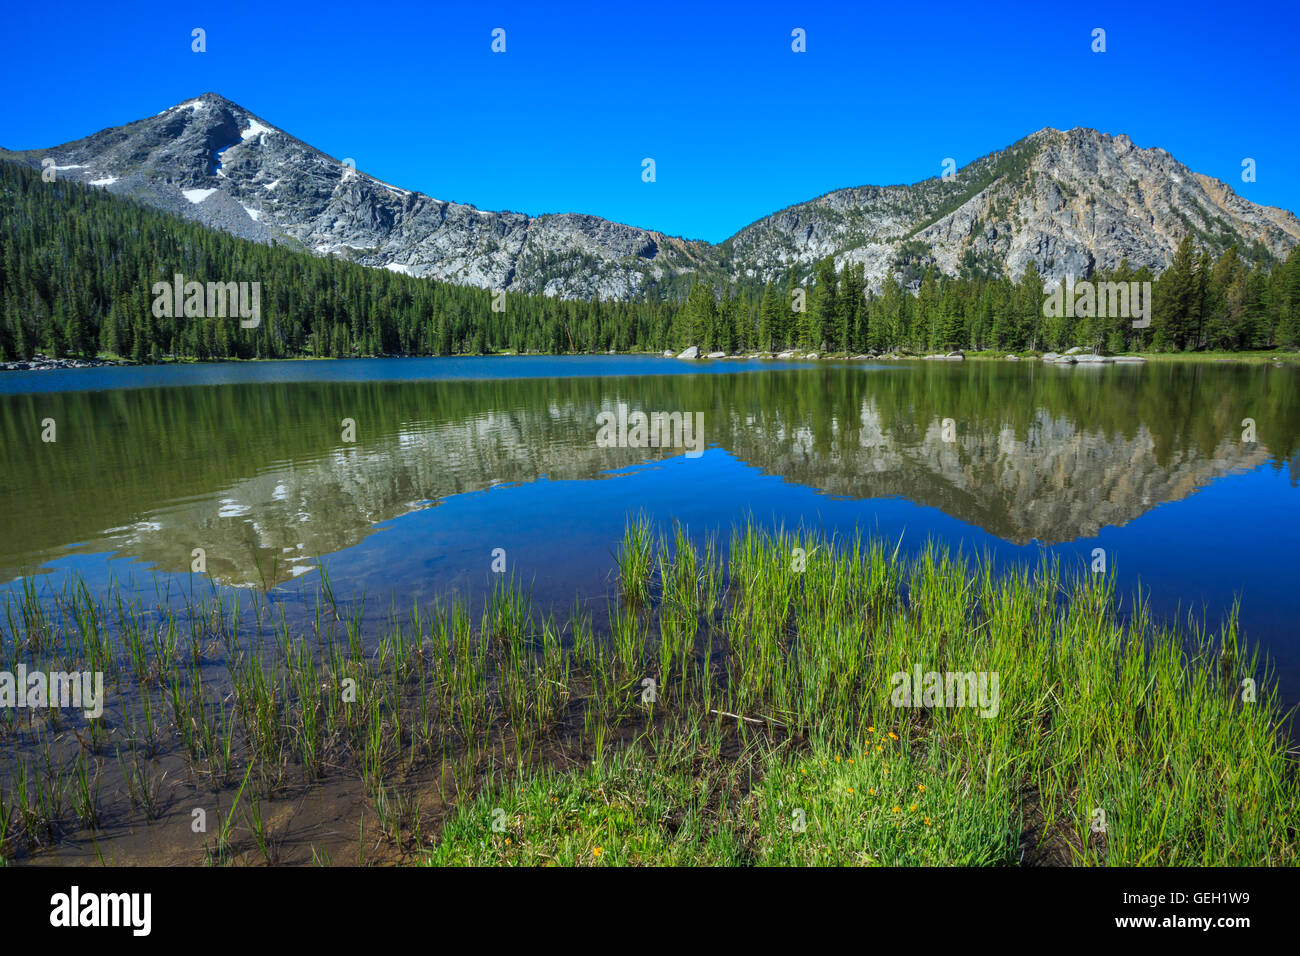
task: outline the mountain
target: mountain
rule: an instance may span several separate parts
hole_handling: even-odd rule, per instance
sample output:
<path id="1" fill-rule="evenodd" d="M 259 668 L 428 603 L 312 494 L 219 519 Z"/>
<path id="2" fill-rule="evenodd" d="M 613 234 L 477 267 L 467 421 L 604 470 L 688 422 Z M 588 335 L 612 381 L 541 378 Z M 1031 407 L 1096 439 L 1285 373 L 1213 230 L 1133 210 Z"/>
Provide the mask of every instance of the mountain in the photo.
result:
<path id="1" fill-rule="evenodd" d="M 1254 204 L 1236 195 L 1227 184 L 1191 171 L 1162 149 L 1138 149 L 1129 138 L 1079 128 L 1067 131 L 1042 129 L 1008 148 L 969 163 L 950 182 L 936 177 L 908 186 L 846 188 L 785 209 L 748 226 L 723 244 L 729 258 L 747 274 L 765 281 L 783 274 L 794 263 L 807 266 L 831 254 L 839 268 L 844 262 L 863 263 L 872 282 L 904 263 L 934 264 L 948 276 L 968 271 L 1019 276 L 1030 262 L 1048 278 L 1088 277 L 1097 269 L 1112 269 L 1126 258 L 1134 269 L 1146 266 L 1158 273 L 1168 266 L 1182 238 L 1190 232 L 1216 255 L 1233 243 L 1250 258 L 1284 257 L 1300 239 L 1300 220 L 1288 211 Z"/>
<path id="2" fill-rule="evenodd" d="M 657 282 L 693 273 L 713 255 L 713 247 L 576 213 L 533 217 L 511 212 L 487 212 L 465 204 L 443 201 L 385 183 L 323 153 L 219 95 L 210 92 L 148 118 L 57 147 L 22 152 L 0 151 L 0 156 L 39 168 L 46 157 L 53 158 L 56 175 L 90 183 L 252 240 L 283 239 L 319 254 L 341 255 L 365 265 L 488 288 L 534 291 L 571 298 L 643 298 Z"/>
<path id="3" fill-rule="evenodd" d="M 783 279 L 792 268 L 802 281 L 821 258 L 864 264 L 868 282 L 876 288 L 888 274 L 905 280 L 930 263 L 948 275 L 976 272 L 1019 276 L 1029 263 L 1050 278 L 1083 277 L 1127 259 L 1131 266 L 1163 270 L 1188 232 L 1216 253 L 1235 243 L 1248 258 L 1284 257 L 1300 239 L 1300 221 L 1290 212 L 1248 202 L 1221 182 L 1193 172 L 1160 149 L 1139 149 L 1127 138 L 1086 129 L 1038 131 L 1006 149 L 975 160 L 947 180 L 937 176 L 912 185 L 842 189 L 771 214 L 717 246 L 579 214 L 529 215 L 486 211 L 387 184 L 325 154 L 213 92 L 144 119 L 47 150 L 0 151 L 0 157 L 38 168 L 52 160 L 57 175 L 86 182 L 253 240 L 289 242 L 319 254 L 340 255 L 364 265 L 487 288 L 534 292 L 566 298 L 637 299 L 683 293 L 696 277 L 761 282 Z"/>

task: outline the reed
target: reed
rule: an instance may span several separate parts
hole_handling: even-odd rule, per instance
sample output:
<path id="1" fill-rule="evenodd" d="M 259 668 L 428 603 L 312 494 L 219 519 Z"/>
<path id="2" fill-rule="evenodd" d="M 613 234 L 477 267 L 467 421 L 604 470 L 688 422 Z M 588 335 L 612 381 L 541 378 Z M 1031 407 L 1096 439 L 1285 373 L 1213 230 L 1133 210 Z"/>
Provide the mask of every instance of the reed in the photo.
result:
<path id="1" fill-rule="evenodd" d="M 112 584 L 98 599 L 79 581 L 50 589 L 26 581 L 3 601 L 0 654 L 6 661 L 103 670 L 118 708 L 107 722 L 13 710 L 0 723 L 0 855 L 13 860 L 84 828 L 99 846 L 124 817 L 165 815 L 160 762 L 177 754 L 192 785 L 233 797 L 207 861 L 230 863 L 235 819 L 249 827 L 253 858 L 278 859 L 268 826 L 279 801 L 308 799 L 327 778 L 355 781 L 371 819 L 369 855 L 378 839 L 402 858 L 441 863 L 1013 864 L 1033 860 L 1076 865 L 1294 864 L 1300 820 L 1296 766 L 1287 748 L 1274 674 L 1239 632 L 1235 614 L 1220 628 L 1156 621 L 1140 594 L 1121 601 L 1112 579 L 1047 561 L 1008 569 L 928 543 L 901 557 L 902 541 L 827 538 L 809 529 L 738 527 L 725 545 L 675 524 L 665 535 L 642 516 L 630 521 L 616 555 L 620 579 L 598 631 L 582 604 L 562 621 L 536 613 L 528 591 L 501 581 L 488 592 L 477 622 L 466 599 L 389 613 L 380 634 L 366 633 L 363 600 L 339 602 L 325 573 L 299 621 L 276 592 L 228 595 L 190 583 L 178 595 L 156 580 L 152 609 L 135 589 Z M 896 689 L 922 674 L 997 678 L 997 699 L 946 700 L 946 691 L 900 705 Z M 422 793 L 450 806 L 446 814 L 422 820 Z M 487 826 L 497 806 L 514 821 L 504 836 Z"/>

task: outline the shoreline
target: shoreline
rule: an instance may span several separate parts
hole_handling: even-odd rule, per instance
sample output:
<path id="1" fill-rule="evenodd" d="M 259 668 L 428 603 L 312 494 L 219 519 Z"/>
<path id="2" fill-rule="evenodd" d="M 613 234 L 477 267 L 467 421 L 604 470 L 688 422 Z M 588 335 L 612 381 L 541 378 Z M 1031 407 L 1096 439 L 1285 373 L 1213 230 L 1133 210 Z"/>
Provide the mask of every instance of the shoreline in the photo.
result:
<path id="1" fill-rule="evenodd" d="M 157 362 L 140 362 L 112 357 L 51 359 L 39 354 L 30 359 L 0 363 L 0 371 L 42 371 L 121 367 L 147 367 L 177 365 L 204 365 L 312 361 L 340 361 L 397 359 L 615 356 L 678 358 L 678 356 L 652 350 L 623 352 L 576 352 L 554 353 L 535 352 L 461 353 L 453 355 L 379 355 L 342 358 L 304 355 L 278 358 L 167 359 Z M 740 360 L 865 362 L 945 360 L 976 361 L 1041 361 L 1044 356 L 1058 353 L 1026 352 L 1013 353 L 960 351 L 948 354 L 921 355 L 889 353 L 874 355 L 790 351 L 778 353 L 766 352 L 679 359 L 683 361 L 717 361 Z M 1273 349 L 1256 352 L 1135 352 L 1106 357 L 1133 361 L 1244 364 L 1300 365 L 1300 350 Z"/>

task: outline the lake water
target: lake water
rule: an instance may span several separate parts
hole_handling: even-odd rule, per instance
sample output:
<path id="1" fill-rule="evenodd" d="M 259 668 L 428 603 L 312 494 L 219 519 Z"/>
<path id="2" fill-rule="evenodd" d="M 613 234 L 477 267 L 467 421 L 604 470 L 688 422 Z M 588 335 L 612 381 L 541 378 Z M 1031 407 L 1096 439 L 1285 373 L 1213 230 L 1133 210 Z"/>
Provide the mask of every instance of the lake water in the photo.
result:
<path id="1" fill-rule="evenodd" d="M 219 584 L 308 590 L 323 562 L 339 597 L 363 595 L 378 610 L 483 590 L 494 582 L 494 552 L 541 606 L 562 613 L 577 600 L 600 600 L 613 588 L 613 550 L 629 517 L 644 512 L 665 531 L 678 519 L 699 538 L 745 521 L 882 535 L 911 553 L 932 539 L 1005 564 L 1037 562 L 1045 551 L 1082 570 L 1100 547 L 1126 601 L 1140 584 L 1156 614 L 1171 619 L 1191 613 L 1214 624 L 1239 599 L 1242 631 L 1276 663 L 1285 705 L 1300 700 L 1300 368 L 1207 363 L 1083 368 L 1000 362 L 781 363 L 598 356 L 296 362 L 7 373 L 0 377 L 0 579 L 11 589 L 24 573 L 40 573 L 42 586 L 73 570 L 100 588 L 112 577 L 148 583 L 189 572 L 193 548 L 204 548 L 208 571 Z M 702 413 L 703 449 L 602 447 L 596 416 L 623 405 L 631 412 Z M 42 441 L 45 420 L 54 419 L 56 442 Z M 354 421 L 355 441 L 344 441 L 344 419 Z M 1254 441 L 1245 441 L 1243 419 L 1254 421 Z"/>

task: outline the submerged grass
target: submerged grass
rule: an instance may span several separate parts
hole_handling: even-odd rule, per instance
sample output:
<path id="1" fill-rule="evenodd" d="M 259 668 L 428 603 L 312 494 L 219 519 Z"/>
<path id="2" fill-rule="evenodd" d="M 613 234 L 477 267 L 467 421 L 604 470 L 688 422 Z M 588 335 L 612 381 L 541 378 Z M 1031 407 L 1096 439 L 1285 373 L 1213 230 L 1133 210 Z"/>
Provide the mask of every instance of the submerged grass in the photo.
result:
<path id="1" fill-rule="evenodd" d="M 1238 636 L 1234 615 L 1218 633 L 1157 626 L 1143 602 L 1122 608 L 1108 576 L 1065 572 L 1054 561 L 1009 571 L 933 546 L 902 560 L 897 544 L 743 527 L 725 550 L 676 526 L 665 536 L 638 517 L 618 548 L 619 587 L 600 635 L 580 606 L 564 624 L 536 616 L 526 594 L 500 585 L 489 595 L 476 628 L 465 603 L 394 613 L 378 644 L 366 647 L 358 611 L 338 604 L 325 578 L 314 615 L 297 630 L 279 605 L 244 609 L 189 594 L 183 613 L 146 609 L 115 591 L 101 606 L 80 583 L 48 601 L 26 586 L 1 613 L 4 660 L 88 662 L 103 670 L 121 707 L 108 729 L 61 728 L 29 710 L 10 711 L 0 729 L 0 856 L 11 859 L 89 834 L 97 846 L 132 819 L 166 818 L 178 776 L 196 791 L 234 795 L 203 858 L 213 862 L 275 862 L 296 836 L 275 805 L 309 798 L 332 781 L 351 779 L 364 797 L 357 859 L 378 839 L 401 859 L 436 864 L 924 865 L 1045 863 L 1094 865 L 1295 864 L 1299 789 L 1272 681 Z"/>

